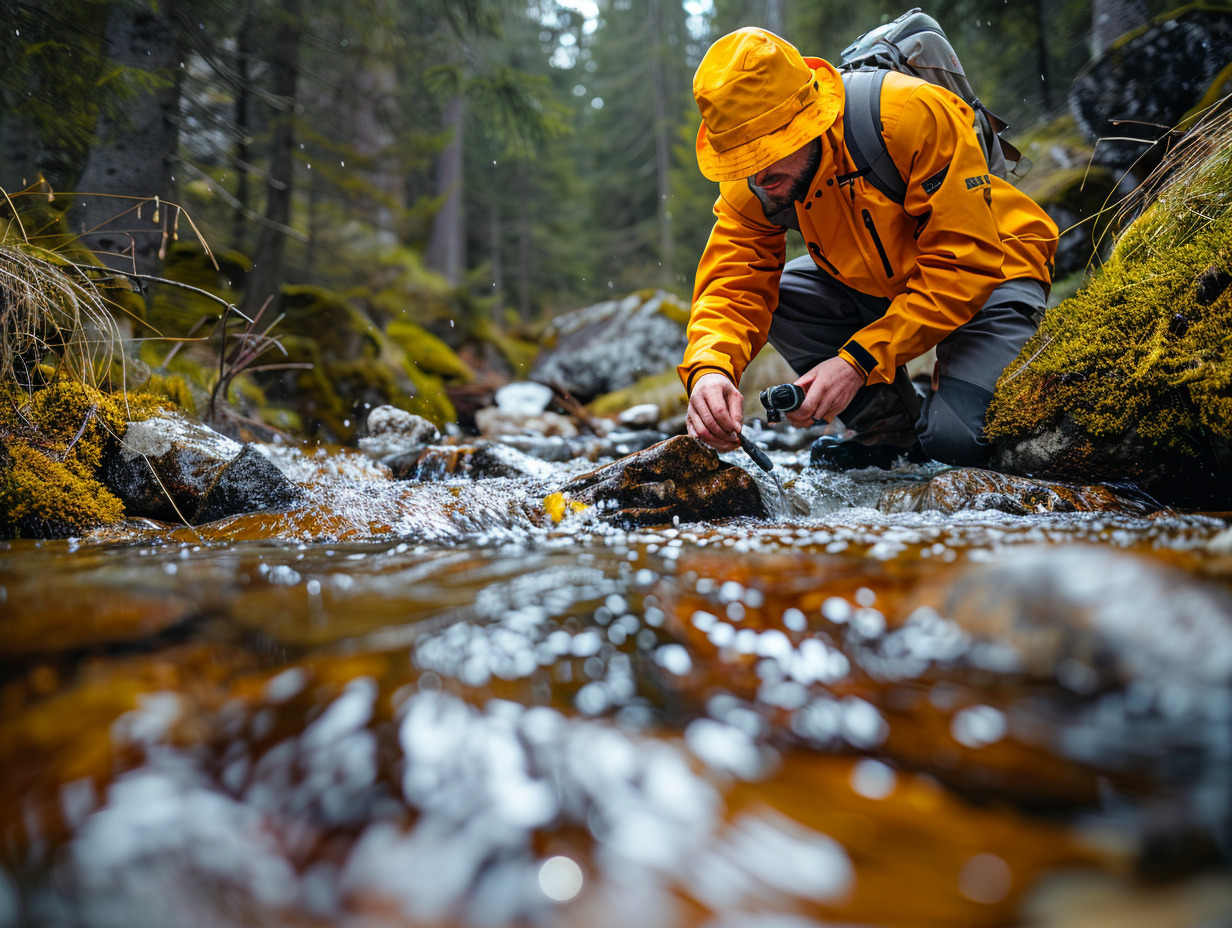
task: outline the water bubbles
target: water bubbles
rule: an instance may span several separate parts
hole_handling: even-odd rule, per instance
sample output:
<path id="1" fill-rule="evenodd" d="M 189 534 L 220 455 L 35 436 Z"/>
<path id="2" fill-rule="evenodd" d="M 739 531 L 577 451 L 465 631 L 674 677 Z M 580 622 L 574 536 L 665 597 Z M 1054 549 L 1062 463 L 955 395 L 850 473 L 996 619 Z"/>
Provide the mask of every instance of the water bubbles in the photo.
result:
<path id="1" fill-rule="evenodd" d="M 685 731 L 685 742 L 696 756 L 712 768 L 748 780 L 757 779 L 766 769 L 766 760 L 762 751 L 749 735 L 738 727 L 711 719 L 697 719 L 690 723 Z"/>
<path id="2" fill-rule="evenodd" d="M 609 708 L 611 701 L 607 686 L 602 681 L 593 681 L 582 687 L 578 692 L 575 698 L 575 705 L 580 712 L 586 715 L 600 715 Z"/>
<path id="3" fill-rule="evenodd" d="M 958 889 L 963 896 L 976 902 L 990 905 L 1002 901 L 1009 893 L 1012 886 L 1012 872 L 1008 864 L 999 856 L 989 853 L 981 853 L 968 858 L 962 866 L 958 880 Z"/>
<path id="4" fill-rule="evenodd" d="M 853 611 L 847 601 L 839 597 L 832 596 L 823 601 L 821 608 L 821 613 L 824 618 L 836 624 L 846 623 L 851 617 Z"/>
<path id="5" fill-rule="evenodd" d="M 708 612 L 699 610 L 694 612 L 691 618 L 691 623 L 700 631 L 704 634 L 709 634 L 715 628 L 719 621 L 718 617 Z"/>
<path id="6" fill-rule="evenodd" d="M 851 787 L 854 792 L 868 799 L 879 800 L 887 798 L 895 789 L 897 776 L 893 768 L 875 759 L 865 758 L 858 761 L 853 765 L 850 778 Z"/>
<path id="7" fill-rule="evenodd" d="M 1004 713 L 993 707 L 985 705 L 978 705 L 963 709 L 956 713 L 951 721 L 951 735 L 959 743 L 970 748 L 979 748 L 998 742 L 1006 733 L 1007 726 Z"/>
<path id="8" fill-rule="evenodd" d="M 847 697 L 841 704 L 841 726 L 844 739 L 855 748 L 865 749 L 875 747 L 883 743 L 888 735 L 888 725 L 877 709 L 869 703 L 856 697 Z"/>
<path id="9" fill-rule="evenodd" d="M 807 619 L 804 613 L 797 608 L 792 607 L 784 611 L 782 618 L 785 627 L 793 631 L 803 631 L 807 629 Z"/>
<path id="10" fill-rule="evenodd" d="M 566 902 L 576 897 L 581 891 L 584 881 L 583 873 L 580 866 L 573 859 L 563 856 L 555 856 L 544 861 L 538 872 L 538 884 L 544 895 L 555 902 Z"/>
<path id="11" fill-rule="evenodd" d="M 279 704 L 285 702 L 302 692 L 307 683 L 307 674 L 305 670 L 297 667 L 286 670 L 272 678 L 267 683 L 265 689 L 265 700 L 271 704 Z"/>

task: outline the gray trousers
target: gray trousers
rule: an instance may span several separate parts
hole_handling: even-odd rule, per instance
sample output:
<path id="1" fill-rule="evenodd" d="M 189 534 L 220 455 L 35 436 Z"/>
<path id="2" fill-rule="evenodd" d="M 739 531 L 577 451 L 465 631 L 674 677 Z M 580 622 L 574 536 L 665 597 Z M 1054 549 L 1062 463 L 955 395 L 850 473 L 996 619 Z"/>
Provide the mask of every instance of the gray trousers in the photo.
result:
<path id="1" fill-rule="evenodd" d="M 995 289 L 979 313 L 936 345 L 937 361 L 930 392 L 921 399 L 901 366 L 893 384 L 863 386 L 840 416 L 845 425 L 856 432 L 855 440 L 868 444 L 912 445 L 917 436 L 927 456 L 945 463 L 976 467 L 987 463 L 991 449 L 983 438 L 984 419 L 998 377 L 1037 328 L 1048 298 L 1042 284 L 1032 279 L 1009 280 Z M 768 339 L 799 376 L 836 353 L 859 329 L 885 314 L 890 300 L 861 293 L 835 280 L 807 255 L 788 261 L 781 277 L 779 304 L 772 318 Z"/>

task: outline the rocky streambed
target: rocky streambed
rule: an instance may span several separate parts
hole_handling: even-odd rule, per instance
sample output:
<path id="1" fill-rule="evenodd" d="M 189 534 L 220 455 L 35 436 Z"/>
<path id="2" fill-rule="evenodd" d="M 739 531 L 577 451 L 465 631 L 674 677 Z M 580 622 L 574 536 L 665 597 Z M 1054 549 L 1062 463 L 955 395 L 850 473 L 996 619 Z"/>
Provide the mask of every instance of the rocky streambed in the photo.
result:
<path id="1" fill-rule="evenodd" d="M 1232 533 L 1223 517 L 1173 512 L 1115 487 L 1074 487 L 929 466 L 841 474 L 805 468 L 807 451 L 770 450 L 782 489 L 738 453 L 717 460 L 674 441 L 613 466 L 610 453 L 513 455 L 504 443 L 469 449 L 431 437 L 414 453 L 382 446 L 383 465 L 351 452 L 248 446 L 290 486 L 277 511 L 241 512 L 192 526 L 137 518 L 78 539 L 5 542 L 0 568 L 0 925 L 329 925 L 823 926 L 1215 926 L 1232 918 Z"/>

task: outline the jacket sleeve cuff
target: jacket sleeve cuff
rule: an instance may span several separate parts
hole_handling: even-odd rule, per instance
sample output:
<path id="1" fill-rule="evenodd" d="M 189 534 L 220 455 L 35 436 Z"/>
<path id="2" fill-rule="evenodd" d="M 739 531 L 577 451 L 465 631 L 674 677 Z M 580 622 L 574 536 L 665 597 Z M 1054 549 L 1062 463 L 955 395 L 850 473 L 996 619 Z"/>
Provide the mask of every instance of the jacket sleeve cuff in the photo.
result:
<path id="1" fill-rule="evenodd" d="M 695 381 L 704 374 L 713 372 L 721 374 L 733 383 L 738 386 L 729 372 L 716 366 L 703 366 L 694 369 L 689 373 L 685 382 L 686 392 L 691 394 Z"/>
<path id="2" fill-rule="evenodd" d="M 866 380 L 876 371 L 877 361 L 869 351 L 853 339 L 844 344 L 840 350 L 839 354 L 864 374 Z"/>

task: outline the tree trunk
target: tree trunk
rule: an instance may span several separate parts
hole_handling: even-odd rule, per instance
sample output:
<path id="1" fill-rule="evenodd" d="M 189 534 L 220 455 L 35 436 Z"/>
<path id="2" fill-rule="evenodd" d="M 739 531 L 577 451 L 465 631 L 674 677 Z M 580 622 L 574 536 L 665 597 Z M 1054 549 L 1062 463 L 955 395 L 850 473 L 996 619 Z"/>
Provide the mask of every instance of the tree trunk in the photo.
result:
<path id="1" fill-rule="evenodd" d="M 296 95 L 298 85 L 300 44 L 302 28 L 301 0 L 281 0 L 278 11 L 279 19 L 274 46 L 269 56 L 272 92 L 282 111 L 275 121 L 270 153 L 265 218 L 253 258 L 253 263 L 241 307 L 250 318 L 275 294 L 282 283 L 287 229 L 290 219 L 293 189 Z"/>
<path id="2" fill-rule="evenodd" d="M 496 322 L 501 321 L 503 313 L 504 279 L 502 228 L 499 199 L 494 196 L 489 208 L 490 263 L 491 267 L 493 299 L 491 317 Z"/>
<path id="3" fill-rule="evenodd" d="M 766 27 L 769 31 L 781 36 L 785 35 L 785 14 L 784 10 L 785 0 L 767 0 L 766 7 Z"/>
<path id="4" fill-rule="evenodd" d="M 529 320 L 532 314 L 533 306 L 532 294 L 533 262 L 531 207 L 527 173 L 525 163 L 519 159 L 515 179 L 518 207 L 518 309 L 522 320 Z"/>
<path id="5" fill-rule="evenodd" d="M 669 105 L 667 95 L 668 81 L 666 76 L 665 59 L 667 53 L 666 30 L 662 15 L 661 0 L 650 0 L 654 79 L 654 135 L 657 188 L 657 219 L 659 235 L 660 282 L 669 286 L 673 280 L 673 239 L 669 198 L 671 153 Z"/>
<path id="6" fill-rule="evenodd" d="M 350 107 L 350 143 L 359 159 L 359 164 L 366 165 L 365 172 L 374 195 L 361 198 L 357 204 L 385 244 L 392 245 L 397 242 L 397 224 L 403 203 L 402 176 L 397 159 L 393 154 L 397 141 L 389 125 L 396 117 L 396 77 L 392 62 L 374 56 L 364 61 L 354 76 L 353 102 Z"/>
<path id="7" fill-rule="evenodd" d="M 1047 29 L 1048 19 L 1045 8 L 1045 0 L 1033 0 L 1033 7 L 1037 36 L 1036 46 L 1037 58 L 1041 84 L 1041 99 L 1046 112 L 1051 113 L 1053 106 L 1053 100 L 1049 62 L 1049 51 L 1047 41 Z"/>
<path id="8" fill-rule="evenodd" d="M 463 96 L 459 93 L 449 104 L 444 115 L 445 126 L 451 133 L 450 141 L 438 157 L 436 195 L 443 198 L 442 206 L 435 217 L 425 258 L 428 266 L 442 275 L 453 286 L 460 285 L 465 265 L 465 233 L 463 191 L 464 169 L 463 132 L 465 109 Z"/>
<path id="9" fill-rule="evenodd" d="M 234 114 L 236 139 L 233 156 L 233 169 L 237 175 L 236 198 L 237 203 L 233 213 L 233 241 L 237 249 L 244 250 L 251 222 L 249 215 L 251 207 L 251 110 L 252 62 L 255 54 L 252 45 L 254 25 L 253 4 L 249 1 L 245 6 L 243 17 L 236 36 L 237 48 L 237 86 L 234 103 Z"/>
<path id="10" fill-rule="evenodd" d="M 179 138 L 179 105 L 181 86 L 181 51 L 173 20 L 181 0 L 155 4 L 112 2 L 107 13 L 105 36 L 106 57 L 122 67 L 148 72 L 159 81 L 154 89 L 138 92 L 124 107 L 121 119 L 100 118 L 95 145 L 90 152 L 76 190 L 81 194 L 71 213 L 70 226 L 103 263 L 120 270 L 156 275 L 160 269 L 163 249 L 173 221 L 172 210 L 157 207 L 152 199 L 165 200 L 172 197 Z"/>

